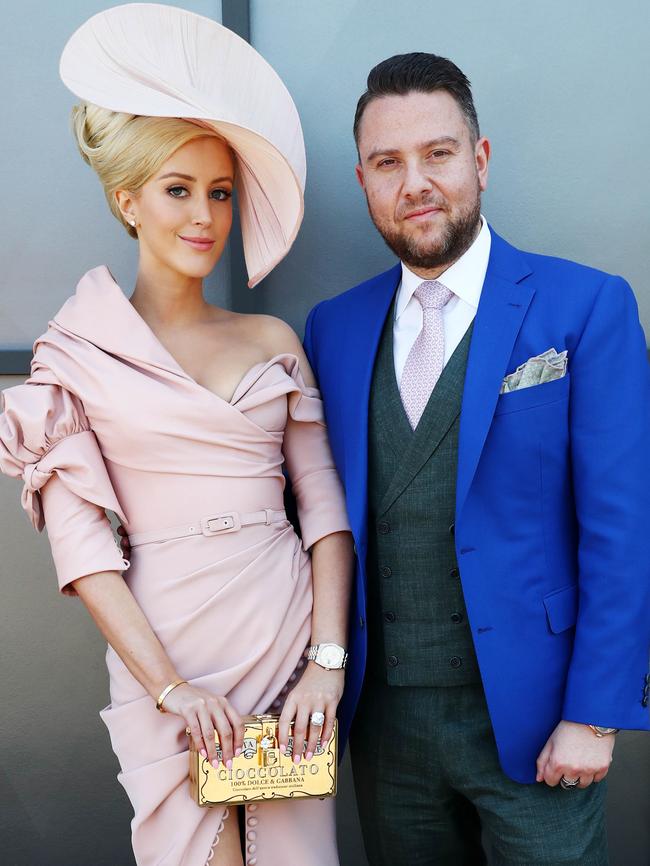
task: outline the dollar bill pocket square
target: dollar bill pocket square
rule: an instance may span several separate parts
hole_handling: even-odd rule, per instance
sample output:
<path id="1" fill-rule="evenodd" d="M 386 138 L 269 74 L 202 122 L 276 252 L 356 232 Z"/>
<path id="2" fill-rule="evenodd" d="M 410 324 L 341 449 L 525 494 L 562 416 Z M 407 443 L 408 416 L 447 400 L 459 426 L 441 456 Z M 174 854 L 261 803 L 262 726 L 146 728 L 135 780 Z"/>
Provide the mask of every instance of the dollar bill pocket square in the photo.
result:
<path id="1" fill-rule="evenodd" d="M 502 394 L 542 384 L 561 378 L 567 373 L 568 354 L 566 350 L 559 353 L 554 348 L 550 348 L 542 354 L 532 357 L 503 379 L 500 392 Z"/>

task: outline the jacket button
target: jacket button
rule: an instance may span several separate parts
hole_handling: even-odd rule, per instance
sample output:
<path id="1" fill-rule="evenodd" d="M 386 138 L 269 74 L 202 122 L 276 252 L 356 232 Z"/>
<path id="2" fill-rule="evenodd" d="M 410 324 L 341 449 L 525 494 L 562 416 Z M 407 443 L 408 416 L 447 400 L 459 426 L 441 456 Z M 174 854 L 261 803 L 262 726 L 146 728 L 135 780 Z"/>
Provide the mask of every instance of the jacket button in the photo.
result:
<path id="1" fill-rule="evenodd" d="M 388 657 L 388 664 L 392 667 L 396 667 L 399 663 L 398 658 L 395 656 L 392 656 L 392 655 Z"/>
<path id="2" fill-rule="evenodd" d="M 380 573 L 382 577 L 387 578 L 391 577 L 392 573 L 392 569 L 388 566 L 384 566 L 380 568 Z"/>
<path id="3" fill-rule="evenodd" d="M 450 665 L 451 667 L 456 669 L 461 667 L 462 663 L 462 659 L 459 657 L 455 656 L 450 659 Z"/>
<path id="4" fill-rule="evenodd" d="M 391 528 L 389 523 L 385 521 L 383 521 L 378 524 L 378 530 L 380 534 L 387 534 L 389 533 Z"/>
<path id="5" fill-rule="evenodd" d="M 460 576 L 459 568 L 455 567 L 450 570 L 450 577 L 455 578 L 459 578 Z"/>
<path id="6" fill-rule="evenodd" d="M 389 612 L 385 612 L 384 617 L 385 621 L 391 623 L 395 621 L 396 617 L 395 613 L 390 611 Z"/>
<path id="7" fill-rule="evenodd" d="M 456 624 L 460 624 L 463 620 L 463 616 L 462 614 L 458 612 L 454 612 L 451 616 L 451 621 Z"/>
<path id="8" fill-rule="evenodd" d="M 452 523 L 449 528 L 449 532 L 451 536 L 455 536 L 455 523 Z"/>

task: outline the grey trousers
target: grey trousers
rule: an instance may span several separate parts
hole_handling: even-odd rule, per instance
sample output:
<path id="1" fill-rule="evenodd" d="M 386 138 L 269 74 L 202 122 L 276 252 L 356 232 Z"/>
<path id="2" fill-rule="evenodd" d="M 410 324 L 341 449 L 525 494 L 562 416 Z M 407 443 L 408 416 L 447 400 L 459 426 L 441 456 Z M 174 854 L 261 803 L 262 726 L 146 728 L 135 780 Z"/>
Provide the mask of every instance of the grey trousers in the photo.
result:
<path id="1" fill-rule="evenodd" d="M 366 682 L 352 732 L 351 756 L 363 837 L 370 866 L 477 866 L 488 862 L 481 841 L 485 839 L 490 851 L 489 863 L 495 866 L 608 866 L 604 811 L 606 782 L 567 791 L 540 783 L 525 785 L 510 780 L 501 769 L 482 687 L 478 685 L 437 688 L 392 687 L 372 680 Z"/>

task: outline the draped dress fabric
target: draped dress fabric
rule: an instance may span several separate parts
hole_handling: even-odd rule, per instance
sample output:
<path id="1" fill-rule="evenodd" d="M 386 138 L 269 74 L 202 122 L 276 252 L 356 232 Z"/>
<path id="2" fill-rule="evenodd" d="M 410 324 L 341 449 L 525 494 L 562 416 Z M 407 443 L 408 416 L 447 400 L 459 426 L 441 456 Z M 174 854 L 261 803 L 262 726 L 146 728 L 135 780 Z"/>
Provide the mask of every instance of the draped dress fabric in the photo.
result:
<path id="1" fill-rule="evenodd" d="M 88 272 L 37 343 L 30 377 L 24 385 L 5 390 L 0 424 L 0 470 L 24 480 L 23 505 L 37 529 L 47 528 L 61 592 L 75 594 L 71 582 L 84 575 L 107 570 L 119 570 L 180 675 L 195 685 L 227 697 L 242 715 L 279 707 L 309 642 L 312 598 L 310 546 L 329 533 L 349 530 L 343 496 L 328 445 L 319 392 L 305 385 L 296 355 L 282 354 L 248 369 L 229 401 L 213 394 L 184 372 L 137 313 L 104 266 Z M 101 712 L 121 767 L 118 777 L 133 804 L 132 841 L 138 866 L 202 866 L 212 858 L 226 810 L 195 806 L 189 793 L 187 739 L 181 717 L 157 712 L 153 701 L 109 645 L 106 658 L 110 677 L 110 703 Z M 246 810 L 246 861 L 250 866 L 337 865 L 333 800 L 259 804 Z M 298 509 L 302 542 L 289 522 L 243 526 L 239 531 L 212 536 L 200 535 L 134 546 L 129 564 L 122 556 L 105 513 L 113 510 L 131 534 L 194 524 L 204 517 L 232 511 L 243 513 L 283 508 L 284 464 L 290 477 Z"/>

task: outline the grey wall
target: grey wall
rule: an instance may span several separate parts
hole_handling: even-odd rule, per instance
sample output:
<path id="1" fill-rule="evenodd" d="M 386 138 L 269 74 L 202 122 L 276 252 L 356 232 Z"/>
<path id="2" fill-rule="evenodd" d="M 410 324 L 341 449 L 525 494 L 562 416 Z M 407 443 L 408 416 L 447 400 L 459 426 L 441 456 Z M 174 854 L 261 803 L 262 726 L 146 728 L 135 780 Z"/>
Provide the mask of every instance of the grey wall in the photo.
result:
<path id="1" fill-rule="evenodd" d="M 521 248 L 567 257 L 625 276 L 636 290 L 646 331 L 650 335 L 650 272 L 647 252 L 650 229 L 645 151 L 650 134 L 650 116 L 646 110 L 650 77 L 647 57 L 650 17 L 646 0 L 622 0 L 614 5 L 603 0 L 544 0 L 534 3 L 511 0 L 465 0 L 452 4 L 425 0 L 333 2 L 318 0 L 251 0 L 251 40 L 284 78 L 298 105 L 306 135 L 308 166 L 306 219 L 291 256 L 255 291 L 255 306 L 286 317 L 300 330 L 313 300 L 338 293 L 393 262 L 366 216 L 365 202 L 352 172 L 356 158 L 351 132 L 353 113 L 370 67 L 392 54 L 416 50 L 432 51 L 452 58 L 471 79 L 482 129 L 494 145 L 490 183 L 483 210 L 496 230 Z M 240 289 L 236 301 L 243 306 L 249 300 Z"/>
<path id="2" fill-rule="evenodd" d="M 389 54 L 411 50 L 432 50 L 452 57 L 472 78 L 482 124 L 494 147 L 491 185 L 483 209 L 497 230 L 521 247 L 568 256 L 625 275 L 637 291 L 646 328 L 650 329 L 650 284 L 645 243 L 649 228 L 644 147 L 650 128 L 645 106 L 648 82 L 646 52 L 650 28 L 646 3 L 620 0 L 615 11 L 605 0 L 533 4 L 496 0 L 489 5 L 470 0 L 451 6 L 418 0 L 343 2 L 251 0 L 251 41 L 280 72 L 296 99 L 305 127 L 309 163 L 306 222 L 291 255 L 254 293 L 244 289 L 237 243 L 233 243 L 232 282 L 228 260 L 210 280 L 207 295 L 216 302 L 227 302 L 231 282 L 233 306 L 277 313 L 301 331 L 307 310 L 320 298 L 337 293 L 391 263 L 390 255 L 371 227 L 353 175 L 355 156 L 350 130 L 354 107 L 370 66 Z M 86 866 L 122 866 L 132 862 L 129 845 L 130 804 L 115 778 L 117 764 L 97 712 L 108 700 L 103 643 L 80 602 L 58 596 L 46 536 L 36 537 L 18 504 L 20 484 L 0 477 L 0 696 L 0 851 L 7 866 Z M 133 282 L 137 248 L 108 213 L 99 184 L 77 154 L 68 131 L 69 108 L 74 100 L 57 78 L 59 50 L 76 26 L 111 0 L 24 1 L 21 5 L 1 0 L 0 79 L 3 83 L 2 189 L 0 268 L 0 348 L 29 346 L 87 268 L 106 261 L 126 290 Z M 647 866 L 650 762 L 650 738 L 637 734 L 621 735 L 611 776 L 609 811 L 614 866 Z M 343 866 L 364 866 L 347 769 L 338 804 Z M 179 5 L 219 19 L 221 2 L 178 0 Z M 17 377 L 0 377 L 0 389 L 22 381 Z M 238 8 L 224 0 L 224 13 Z"/>

